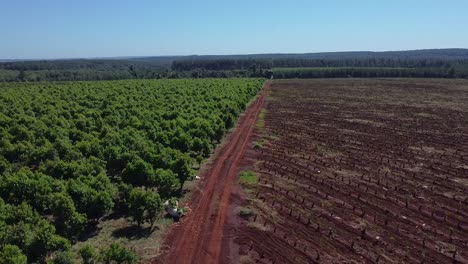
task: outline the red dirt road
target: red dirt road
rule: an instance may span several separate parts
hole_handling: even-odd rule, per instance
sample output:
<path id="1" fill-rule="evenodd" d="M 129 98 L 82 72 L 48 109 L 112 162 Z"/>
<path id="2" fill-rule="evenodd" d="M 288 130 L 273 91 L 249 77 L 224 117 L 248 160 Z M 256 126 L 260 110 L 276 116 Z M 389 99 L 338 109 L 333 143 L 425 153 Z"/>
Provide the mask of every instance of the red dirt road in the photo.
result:
<path id="1" fill-rule="evenodd" d="M 201 175 L 204 181 L 199 193 L 195 193 L 189 205 L 191 212 L 181 220 L 181 223 L 173 228 L 166 238 L 165 246 L 169 250 L 152 262 L 154 263 L 172 263 L 183 264 L 188 263 L 195 264 L 220 263 L 229 262 L 225 259 L 229 248 L 225 242 L 226 228 L 227 216 L 230 212 L 228 207 L 230 203 L 233 185 L 236 181 L 239 163 L 243 156 L 264 101 L 271 83 L 267 81 L 260 95 L 248 108 L 244 116 L 242 116 L 234 133 L 228 136 L 227 143 L 222 148 L 209 169 Z"/>

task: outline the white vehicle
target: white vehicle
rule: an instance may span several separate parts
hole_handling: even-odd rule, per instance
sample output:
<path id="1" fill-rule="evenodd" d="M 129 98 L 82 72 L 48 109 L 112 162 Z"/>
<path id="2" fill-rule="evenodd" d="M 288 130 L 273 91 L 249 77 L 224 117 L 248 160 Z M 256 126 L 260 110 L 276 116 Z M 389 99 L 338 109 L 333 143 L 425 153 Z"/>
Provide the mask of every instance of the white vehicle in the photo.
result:
<path id="1" fill-rule="evenodd" d="M 165 209 L 168 215 L 172 217 L 176 220 L 178 220 L 183 214 L 183 210 L 178 208 L 179 204 L 177 200 L 175 199 L 169 199 L 171 200 L 166 200 L 165 204 L 164 202 Z"/>

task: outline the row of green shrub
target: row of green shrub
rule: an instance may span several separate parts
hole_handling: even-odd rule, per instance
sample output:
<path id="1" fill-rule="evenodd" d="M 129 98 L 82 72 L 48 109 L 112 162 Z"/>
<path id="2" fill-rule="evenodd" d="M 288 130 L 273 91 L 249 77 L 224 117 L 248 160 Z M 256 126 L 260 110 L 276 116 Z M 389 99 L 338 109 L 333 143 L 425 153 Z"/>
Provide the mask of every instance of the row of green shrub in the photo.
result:
<path id="1" fill-rule="evenodd" d="M 55 252 L 66 251 L 74 241 L 80 239 L 88 228 L 96 225 L 102 217 L 116 210 L 140 226 L 146 223 L 152 226 L 163 211 L 163 201 L 179 195 L 183 184 L 193 176 L 196 165 L 209 156 L 213 149 L 229 128 L 233 126 L 239 114 L 262 87 L 264 79 L 180 79 L 176 80 L 137 80 L 53 83 L 16 83 L 2 84 L 0 88 L 0 208 L 0 250 L 16 246 L 30 262 L 43 262 Z"/>

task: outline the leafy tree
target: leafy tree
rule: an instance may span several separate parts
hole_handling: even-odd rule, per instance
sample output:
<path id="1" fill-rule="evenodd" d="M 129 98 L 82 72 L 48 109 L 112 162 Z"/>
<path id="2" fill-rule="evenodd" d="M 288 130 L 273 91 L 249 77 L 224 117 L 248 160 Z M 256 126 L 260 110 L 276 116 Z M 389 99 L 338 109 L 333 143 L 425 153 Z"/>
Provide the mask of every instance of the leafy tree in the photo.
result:
<path id="1" fill-rule="evenodd" d="M 99 218 L 103 216 L 113 208 L 114 204 L 114 197 L 116 194 L 116 189 L 112 184 L 107 176 L 103 174 L 99 174 L 98 176 L 82 176 L 75 180 L 69 180 L 67 186 L 67 191 L 76 203 L 78 211 L 86 214 L 88 218 L 97 220 Z"/>
<path id="2" fill-rule="evenodd" d="M 193 141 L 193 150 L 199 154 L 204 157 L 208 157 L 210 155 L 211 151 L 211 147 L 209 142 L 207 139 L 203 139 L 196 137 Z"/>
<path id="3" fill-rule="evenodd" d="M 47 210 L 49 206 L 49 195 L 55 192 L 59 192 L 64 189 L 61 182 L 41 173 L 34 173 L 29 170 L 24 168 L 17 172 L 12 174 L 7 174 L 3 176 L 0 176 L 0 197 L 9 203 L 18 204 L 26 202 L 39 212 L 43 212 Z"/>
<path id="4" fill-rule="evenodd" d="M 136 254 L 132 251 L 128 249 L 117 243 L 112 243 L 109 248 L 102 253 L 104 263 L 109 264 L 133 264 L 137 263 L 138 258 Z"/>
<path id="5" fill-rule="evenodd" d="M 3 246 L 3 247 L 0 251 L 0 264 L 26 264 L 27 262 L 27 258 L 23 253 L 17 246 L 7 244 Z"/>
<path id="6" fill-rule="evenodd" d="M 51 208 L 53 213 L 55 217 L 55 222 L 59 232 L 70 238 L 72 238 L 78 235 L 84 230 L 87 219 L 84 215 L 77 212 L 74 204 L 72 199 L 67 194 L 61 193 L 56 193 L 51 196 L 52 204 Z"/>
<path id="7" fill-rule="evenodd" d="M 75 256 L 73 252 L 71 251 L 63 251 L 61 252 L 57 252 L 56 255 L 53 260 L 53 264 L 78 264 L 78 262 L 75 258 Z"/>
<path id="8" fill-rule="evenodd" d="M 147 184 L 148 179 L 154 177 L 154 171 L 151 165 L 138 157 L 136 159 L 129 161 L 125 169 L 122 173 L 122 177 L 124 181 L 131 184 L 135 186 L 142 186 Z"/>
<path id="9" fill-rule="evenodd" d="M 59 140 L 53 140 L 55 141 L 53 145 L 55 150 L 56 150 L 58 155 L 60 159 L 67 161 L 77 160 L 81 158 L 83 158 L 82 157 L 81 153 L 76 150 L 75 150 L 73 146 L 69 140 L 61 139 L 57 139 Z M 55 131 L 56 134 L 61 132 L 60 129 L 59 131 Z"/>
<path id="10" fill-rule="evenodd" d="M 130 193 L 129 200 L 129 213 L 133 220 L 135 222 L 140 226 L 144 223 L 145 219 L 146 203 L 146 192 L 143 190 L 138 188 L 134 188 Z"/>
<path id="11" fill-rule="evenodd" d="M 118 184 L 118 188 L 117 205 L 118 209 L 124 212 L 128 212 L 129 208 L 130 194 L 133 188 L 131 185 L 121 182 Z"/>
<path id="12" fill-rule="evenodd" d="M 180 153 L 174 152 L 172 152 L 174 158 L 172 162 L 170 163 L 170 167 L 173 172 L 177 174 L 180 182 L 180 186 L 182 187 L 186 180 L 187 181 L 192 175 L 192 171 L 191 166 L 192 160 L 186 155 Z"/>
<path id="13" fill-rule="evenodd" d="M 79 249 L 78 252 L 83 261 L 83 264 L 96 264 L 98 260 L 99 256 L 99 254 L 95 247 L 92 246 L 88 244 L 86 244 Z"/>
<path id="14" fill-rule="evenodd" d="M 95 176 L 105 172 L 104 168 L 105 164 L 100 160 L 94 157 L 91 157 L 87 159 L 80 159 L 77 161 L 69 161 L 71 162 L 60 160 L 50 160 L 43 163 L 40 168 L 40 171 L 57 179 L 75 179 L 81 176 L 86 175 L 93 175 Z"/>
<path id="15" fill-rule="evenodd" d="M 56 235 L 56 231 L 54 226 L 44 219 L 28 205 L 25 202 L 17 206 L 6 204 L 0 198 L 0 208 L 2 213 L 0 216 L 0 241 L 5 244 L 15 245 L 22 250 L 27 257 L 29 261 L 33 262 L 38 260 L 42 260 L 49 254 L 54 251 L 68 249 L 70 245 L 69 241 L 60 236 Z"/>
<path id="16" fill-rule="evenodd" d="M 192 140 L 189 135 L 187 135 L 179 126 L 173 133 L 171 137 L 170 144 L 171 148 L 177 149 L 183 152 L 187 152 L 191 147 L 192 143 Z"/>
<path id="17" fill-rule="evenodd" d="M 163 204 L 158 193 L 157 193 L 153 191 L 147 191 L 145 202 L 146 212 L 147 216 L 146 217 L 152 227 L 153 227 L 155 222 L 159 217 L 163 208 Z"/>
<path id="18" fill-rule="evenodd" d="M 158 191 L 158 192 L 162 197 L 167 198 L 171 197 L 174 194 L 179 190 L 180 190 L 181 186 L 180 182 L 176 174 L 170 170 L 166 169 L 157 169 L 155 172 L 154 177 L 151 178 L 149 184 L 150 186 L 157 187 Z"/>
<path id="19" fill-rule="evenodd" d="M 162 210 L 162 203 L 160 198 L 158 194 L 151 190 L 144 190 L 139 188 L 135 188 L 130 192 L 129 209 L 129 213 L 135 223 L 136 222 L 139 226 L 145 222 L 149 222 L 152 226 L 157 218 L 160 214 Z"/>

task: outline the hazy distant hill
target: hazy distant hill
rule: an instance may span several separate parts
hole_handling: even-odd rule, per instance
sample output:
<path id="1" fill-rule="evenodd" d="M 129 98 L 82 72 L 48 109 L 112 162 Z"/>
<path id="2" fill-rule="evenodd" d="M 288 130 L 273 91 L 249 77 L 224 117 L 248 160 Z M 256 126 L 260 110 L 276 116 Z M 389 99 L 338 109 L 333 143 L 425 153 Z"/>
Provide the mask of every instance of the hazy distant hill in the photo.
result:
<path id="1" fill-rule="evenodd" d="M 139 57 L 94 58 L 88 59 L 81 58 L 77 59 L 32 60 L 0 59 L 0 62 L 11 62 L 9 63 L 26 62 L 32 63 L 39 62 L 47 62 L 51 64 L 70 64 L 74 62 L 78 65 L 83 65 L 85 61 L 94 64 L 99 61 L 116 63 L 137 62 L 141 62 L 152 63 L 160 65 L 170 65 L 173 61 L 191 59 L 195 60 L 218 59 L 265 59 L 284 58 L 307 59 L 340 59 L 381 58 L 404 57 L 410 59 L 422 58 L 431 59 L 468 59 L 468 49 L 426 49 L 424 50 L 392 51 L 374 52 L 368 51 L 334 52 L 306 53 L 281 53 L 259 54 L 225 55 L 200 55 L 178 56 L 161 56 Z"/>
<path id="2" fill-rule="evenodd" d="M 425 50 L 395 51 L 374 52 L 368 51 L 336 52 L 308 53 L 283 53 L 261 54 L 231 55 L 201 55 L 183 56 L 161 57 L 144 57 L 130 60 L 134 61 L 151 62 L 171 62 L 175 60 L 205 60 L 210 59 L 214 60 L 221 59 L 282 59 L 290 58 L 299 59 L 351 59 L 374 58 L 392 58 L 399 57 L 409 59 L 460 59 L 468 59 L 468 49 L 427 49 Z"/>

